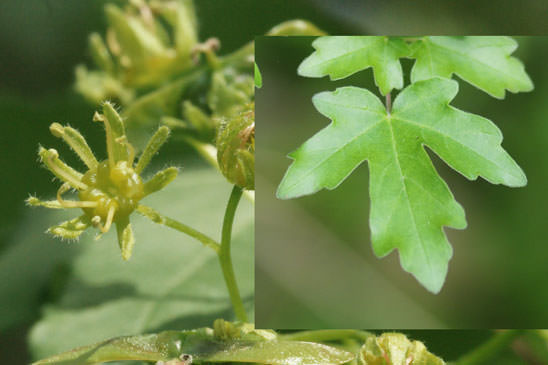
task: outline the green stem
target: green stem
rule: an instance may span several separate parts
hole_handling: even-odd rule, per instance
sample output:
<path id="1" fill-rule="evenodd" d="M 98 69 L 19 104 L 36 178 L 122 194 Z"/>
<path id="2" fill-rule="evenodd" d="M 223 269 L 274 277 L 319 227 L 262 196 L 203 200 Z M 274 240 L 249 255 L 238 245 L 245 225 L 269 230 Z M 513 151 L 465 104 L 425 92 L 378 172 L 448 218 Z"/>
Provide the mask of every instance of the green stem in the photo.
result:
<path id="1" fill-rule="evenodd" d="M 483 344 L 463 356 L 454 363 L 454 365 L 472 365 L 489 364 L 494 363 L 493 359 L 502 351 L 518 336 L 522 334 L 523 330 L 502 330 L 495 333 L 493 337 Z"/>
<path id="2" fill-rule="evenodd" d="M 285 340 L 298 341 L 322 342 L 331 341 L 338 341 L 350 338 L 355 338 L 364 341 L 369 337 L 374 335 L 370 333 L 365 331 L 349 329 L 334 329 L 332 330 L 318 330 L 302 331 L 280 335 L 280 339 L 281 338 Z"/>
<path id="3" fill-rule="evenodd" d="M 185 224 L 170 218 L 164 216 L 150 207 L 142 205 L 139 205 L 136 210 L 137 212 L 150 219 L 156 223 L 161 224 L 174 229 L 187 235 L 194 238 L 199 241 L 204 245 L 211 248 L 218 253 L 221 251 L 221 245 L 213 239 L 191 227 Z"/>
<path id="4" fill-rule="evenodd" d="M 231 244 L 232 228 L 236 209 L 242 195 L 242 190 L 239 186 L 234 186 L 227 205 L 224 218 L 222 230 L 221 247 L 218 253 L 223 274 L 230 297 L 237 319 L 243 322 L 247 322 L 247 317 L 239 291 L 235 277 L 231 257 Z"/>

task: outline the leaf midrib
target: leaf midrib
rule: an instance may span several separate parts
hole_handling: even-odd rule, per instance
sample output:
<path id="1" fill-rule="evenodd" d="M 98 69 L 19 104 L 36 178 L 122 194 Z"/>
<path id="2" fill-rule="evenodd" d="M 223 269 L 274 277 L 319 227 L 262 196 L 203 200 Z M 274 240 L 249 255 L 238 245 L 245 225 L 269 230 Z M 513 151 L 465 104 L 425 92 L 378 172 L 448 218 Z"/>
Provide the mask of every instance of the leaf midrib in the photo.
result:
<path id="1" fill-rule="evenodd" d="M 399 154 L 397 150 L 397 144 L 393 127 L 391 120 L 391 117 L 387 117 L 386 121 L 389 127 L 391 135 L 391 142 L 396 164 L 397 165 L 403 187 L 403 191 L 405 195 L 408 209 L 411 217 L 415 235 L 419 242 L 419 246 L 426 260 L 426 263 L 428 267 L 430 272 L 433 272 L 432 267 L 429 256 L 427 254 L 424 246 L 424 242 L 418 230 L 416 221 L 411 204 L 409 196 L 407 189 L 406 178 L 403 173 L 399 159 Z"/>

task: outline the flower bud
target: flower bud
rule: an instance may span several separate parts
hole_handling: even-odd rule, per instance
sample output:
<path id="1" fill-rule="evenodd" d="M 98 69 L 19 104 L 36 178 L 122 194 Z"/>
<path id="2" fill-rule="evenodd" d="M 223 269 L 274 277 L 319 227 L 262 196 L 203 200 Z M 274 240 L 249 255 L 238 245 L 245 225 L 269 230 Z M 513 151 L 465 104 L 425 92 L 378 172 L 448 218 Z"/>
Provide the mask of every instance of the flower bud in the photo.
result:
<path id="1" fill-rule="evenodd" d="M 215 71 L 212 76 L 211 88 L 207 95 L 208 104 L 214 115 L 229 117 L 235 115 L 242 110 L 242 107 L 249 103 L 254 94 L 254 79 L 249 75 L 241 73 L 229 67 L 222 70 Z"/>
<path id="2" fill-rule="evenodd" d="M 360 351 L 360 364 L 365 365 L 407 365 L 411 364 L 418 365 L 445 365 L 444 361 L 438 357 L 427 351 L 425 345 L 419 341 L 410 341 L 405 335 L 397 333 L 385 333 L 377 337 L 372 336 L 367 338 L 366 342 L 362 347 Z"/>
<path id="3" fill-rule="evenodd" d="M 241 112 L 237 115 L 221 123 L 217 136 L 217 158 L 220 169 L 224 176 L 232 183 L 248 190 L 254 190 L 254 162 L 255 140 L 254 105 L 252 102 Z"/>
<path id="4" fill-rule="evenodd" d="M 97 33 L 92 34 L 89 40 L 91 56 L 98 69 L 91 71 L 80 65 L 76 74 L 76 89 L 93 103 L 112 98 L 126 104 L 131 101 L 140 88 L 147 88 L 161 84 L 171 77 L 179 74 L 193 65 L 192 52 L 197 43 L 197 30 L 193 0 L 130 0 L 122 7 L 110 3 L 105 5 L 105 10 L 108 26 L 104 39 Z"/>

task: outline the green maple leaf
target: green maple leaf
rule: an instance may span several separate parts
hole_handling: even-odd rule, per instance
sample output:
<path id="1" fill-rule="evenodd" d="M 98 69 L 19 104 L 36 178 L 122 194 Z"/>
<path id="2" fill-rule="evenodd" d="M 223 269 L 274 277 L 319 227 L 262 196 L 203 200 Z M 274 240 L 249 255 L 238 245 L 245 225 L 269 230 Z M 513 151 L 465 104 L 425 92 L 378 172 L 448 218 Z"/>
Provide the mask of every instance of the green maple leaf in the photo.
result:
<path id="1" fill-rule="evenodd" d="M 516 41 L 508 37 L 499 36 L 477 37 L 456 37 L 434 36 L 432 37 L 425 37 L 412 44 L 411 58 L 417 58 L 411 73 L 411 81 L 415 82 L 437 76 L 450 78 L 453 73 L 457 74 L 462 79 L 497 98 L 504 98 L 506 89 L 514 93 L 522 91 L 531 91 L 533 87 L 532 81 L 526 73 L 523 64 L 517 59 L 510 56 L 517 47 Z"/>
<path id="2" fill-rule="evenodd" d="M 312 44 L 315 50 L 312 54 L 301 63 L 298 69 L 299 75 L 310 77 L 321 77 L 329 75 L 332 80 L 342 79 L 359 71 L 372 67 L 374 72 L 375 82 L 384 96 L 393 89 L 401 89 L 403 85 L 403 75 L 399 58 L 409 56 L 409 47 L 403 39 L 383 36 L 329 36 L 316 39 Z"/>
<path id="3" fill-rule="evenodd" d="M 33 365 L 54 364 L 58 365 L 65 364 L 93 364 L 121 360 L 159 361 L 157 364 L 188 365 L 195 363 L 201 364 L 224 363 L 249 363 L 271 365 L 295 364 L 304 365 L 330 365 L 345 364 L 354 359 L 355 355 L 347 351 L 318 343 L 289 340 L 280 340 L 275 332 L 268 330 L 255 330 L 252 324 L 238 323 L 234 324 L 217 319 L 214 323 L 214 329 L 208 328 L 201 328 L 193 330 L 173 331 L 166 331 L 155 334 L 119 337 L 71 350 L 34 363 Z M 230 332 L 222 334 L 218 332 L 218 324 L 229 328 Z"/>
<path id="4" fill-rule="evenodd" d="M 480 175 L 489 182 L 514 187 L 526 185 L 526 177 L 520 168 L 500 145 L 502 138 L 500 130 L 490 121 L 482 117 L 464 112 L 449 105 L 459 89 L 456 81 L 436 77 L 409 85 L 398 96 L 389 115 L 379 99 L 368 90 L 354 87 L 344 87 L 332 92 L 323 92 L 313 96 L 313 103 L 319 112 L 333 120 L 331 124 L 322 130 L 289 155 L 294 161 L 287 171 L 277 191 L 277 196 L 283 200 L 314 193 L 323 188 L 334 189 L 364 160 L 368 160 L 370 172 L 371 217 L 370 222 L 374 252 L 381 257 L 398 248 L 403 269 L 414 275 L 428 290 L 437 293 L 443 285 L 452 251 L 442 228 L 446 226 L 462 229 L 466 226 L 464 211 L 456 201 L 445 183 L 436 172 L 423 146 L 427 146 L 453 168 L 472 181 Z"/>

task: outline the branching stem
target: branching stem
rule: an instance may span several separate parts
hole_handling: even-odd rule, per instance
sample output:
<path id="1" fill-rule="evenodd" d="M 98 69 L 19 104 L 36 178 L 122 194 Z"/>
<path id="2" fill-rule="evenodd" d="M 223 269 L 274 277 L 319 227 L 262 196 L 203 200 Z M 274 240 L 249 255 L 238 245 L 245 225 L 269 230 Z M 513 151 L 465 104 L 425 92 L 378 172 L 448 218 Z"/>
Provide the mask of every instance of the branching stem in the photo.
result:
<path id="1" fill-rule="evenodd" d="M 227 288 L 238 321 L 247 322 L 247 316 L 239 291 L 234 272 L 231 256 L 231 247 L 232 229 L 236 210 L 241 198 L 243 191 L 240 187 L 234 186 L 231 193 L 225 212 L 222 229 L 221 244 L 202 233 L 185 224 L 170 218 L 164 216 L 148 206 L 140 205 L 137 207 L 136 211 L 156 223 L 167 226 L 192 237 L 199 241 L 206 246 L 211 248 L 217 253 Z"/>
<path id="2" fill-rule="evenodd" d="M 158 212 L 151 208 L 143 205 L 139 205 L 136 210 L 137 212 L 150 219 L 156 223 L 161 224 L 174 229 L 187 235 L 194 238 L 200 242 L 205 246 L 212 248 L 215 252 L 220 253 L 220 244 L 211 238 L 204 234 L 185 224 L 170 218 L 166 217 L 162 215 Z"/>

